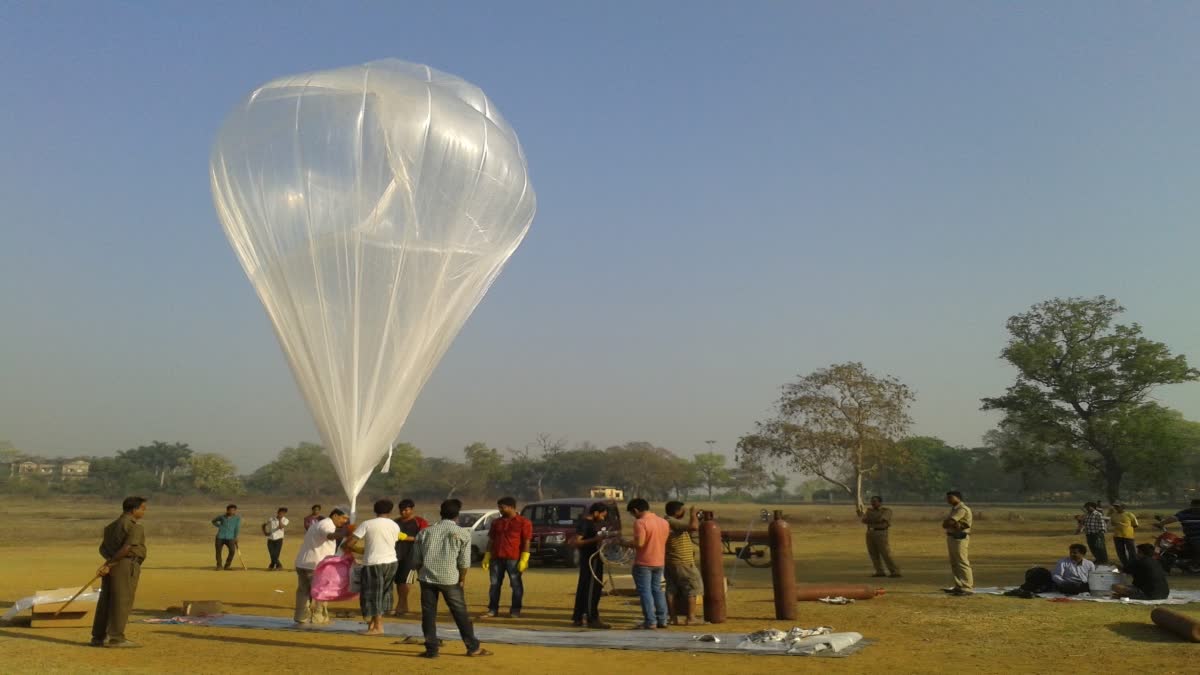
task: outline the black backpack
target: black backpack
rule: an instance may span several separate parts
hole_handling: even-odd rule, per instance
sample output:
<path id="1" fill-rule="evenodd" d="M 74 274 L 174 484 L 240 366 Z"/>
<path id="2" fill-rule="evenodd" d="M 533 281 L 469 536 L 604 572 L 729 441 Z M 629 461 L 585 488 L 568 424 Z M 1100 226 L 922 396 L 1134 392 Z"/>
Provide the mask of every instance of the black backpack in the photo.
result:
<path id="1" fill-rule="evenodd" d="M 1025 574 L 1025 581 L 1020 588 L 1031 593 L 1037 593 L 1050 592 L 1054 590 L 1054 585 L 1051 572 L 1047 569 L 1042 567 L 1035 567 L 1028 570 Z"/>

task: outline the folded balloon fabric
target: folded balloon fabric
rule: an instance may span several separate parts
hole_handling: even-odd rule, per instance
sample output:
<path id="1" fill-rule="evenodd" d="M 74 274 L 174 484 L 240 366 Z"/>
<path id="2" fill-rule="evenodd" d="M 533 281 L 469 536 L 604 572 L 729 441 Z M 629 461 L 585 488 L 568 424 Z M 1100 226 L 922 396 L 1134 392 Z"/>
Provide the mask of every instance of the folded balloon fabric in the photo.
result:
<path id="1" fill-rule="evenodd" d="M 350 590 L 354 559 L 350 556 L 329 556 L 319 562 L 314 571 L 310 595 L 314 600 L 323 601 L 341 601 L 356 598 L 358 594 Z"/>

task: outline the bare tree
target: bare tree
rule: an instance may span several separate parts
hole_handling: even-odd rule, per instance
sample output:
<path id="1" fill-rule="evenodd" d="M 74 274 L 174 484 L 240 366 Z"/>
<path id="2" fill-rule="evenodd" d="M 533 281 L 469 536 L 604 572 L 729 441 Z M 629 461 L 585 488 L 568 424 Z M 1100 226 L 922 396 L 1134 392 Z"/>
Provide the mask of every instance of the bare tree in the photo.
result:
<path id="1" fill-rule="evenodd" d="M 543 432 L 537 435 L 534 441 L 520 450 L 508 450 L 513 456 L 513 476 L 531 482 L 534 486 L 538 501 L 545 499 L 545 486 L 552 478 L 557 466 L 554 458 L 566 451 L 567 438 L 555 438 L 550 434 Z"/>
<path id="2" fill-rule="evenodd" d="M 784 386 L 774 417 L 756 424 L 756 432 L 739 440 L 738 449 L 744 456 L 781 460 L 795 470 L 820 477 L 855 497 L 857 512 L 863 513 L 863 479 L 878 471 L 885 457 L 911 424 L 908 409 L 915 397 L 907 386 L 890 376 L 873 376 L 860 362 L 849 362 L 818 370 Z"/>

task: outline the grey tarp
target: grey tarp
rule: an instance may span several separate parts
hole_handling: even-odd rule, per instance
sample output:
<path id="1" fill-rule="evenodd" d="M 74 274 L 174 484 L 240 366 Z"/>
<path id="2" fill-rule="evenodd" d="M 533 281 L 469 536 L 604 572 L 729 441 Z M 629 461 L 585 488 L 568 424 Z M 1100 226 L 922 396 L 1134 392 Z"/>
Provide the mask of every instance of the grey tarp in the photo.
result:
<path id="1" fill-rule="evenodd" d="M 476 625 L 476 636 L 484 643 L 539 646 L 750 654 L 781 655 L 843 655 L 860 645 L 863 636 L 853 632 L 832 633 L 803 639 L 793 642 L 749 643 L 743 633 L 715 633 L 716 642 L 698 640 L 691 632 L 614 630 L 608 631 L 540 631 L 482 626 Z M 342 620 L 319 626 L 295 624 L 288 618 L 228 614 L 209 618 L 201 624 L 210 626 L 315 632 L 358 633 L 363 630 L 362 622 Z M 421 627 L 414 623 L 388 623 L 384 625 L 385 634 L 419 644 L 422 640 Z M 449 645 L 460 639 L 457 630 L 450 626 L 438 625 L 438 635 Z"/>

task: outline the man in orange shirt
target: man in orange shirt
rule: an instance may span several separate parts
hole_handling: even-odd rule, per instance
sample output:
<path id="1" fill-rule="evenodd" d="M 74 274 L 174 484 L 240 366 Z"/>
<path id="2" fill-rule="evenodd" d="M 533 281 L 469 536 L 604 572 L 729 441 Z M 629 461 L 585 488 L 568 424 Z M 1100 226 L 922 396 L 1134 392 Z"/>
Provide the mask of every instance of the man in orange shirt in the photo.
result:
<path id="1" fill-rule="evenodd" d="M 633 541 L 625 541 L 623 545 L 636 550 L 635 562 L 632 568 L 632 575 L 639 597 L 645 621 L 638 625 L 638 629 L 661 629 L 667 627 L 668 610 L 666 596 L 662 586 L 667 544 L 670 533 L 669 522 L 650 511 L 649 503 L 644 498 L 635 498 L 628 503 L 627 510 L 635 519 Z"/>

